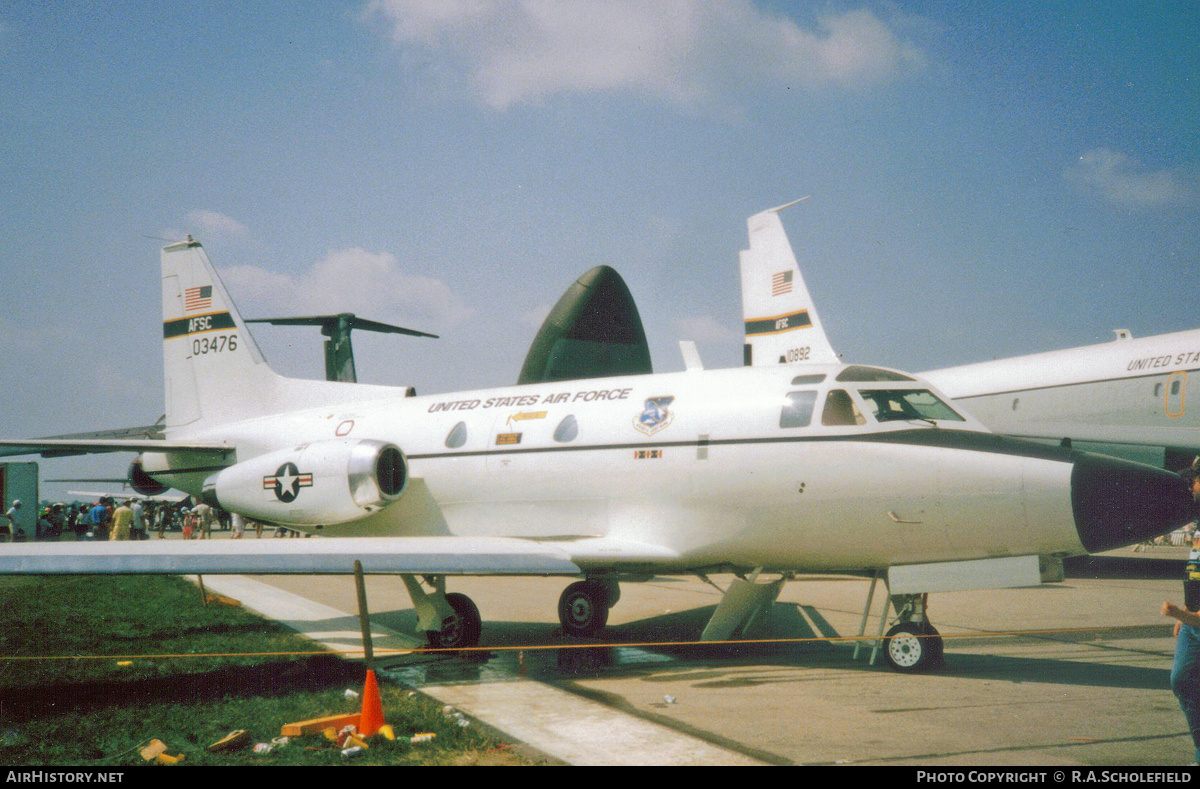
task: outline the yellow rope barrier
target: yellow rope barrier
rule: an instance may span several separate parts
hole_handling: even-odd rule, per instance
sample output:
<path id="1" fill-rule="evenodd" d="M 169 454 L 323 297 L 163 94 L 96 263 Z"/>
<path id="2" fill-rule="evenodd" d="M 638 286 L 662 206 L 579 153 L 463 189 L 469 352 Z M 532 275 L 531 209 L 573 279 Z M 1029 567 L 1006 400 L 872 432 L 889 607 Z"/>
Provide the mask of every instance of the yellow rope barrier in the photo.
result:
<path id="1" fill-rule="evenodd" d="M 375 654 L 426 654 L 480 652 L 543 651 L 554 650 L 700 646 L 790 644 L 815 642 L 848 643 L 859 641 L 877 641 L 877 636 L 827 636 L 799 638 L 744 639 L 738 640 L 704 641 L 697 640 L 529 645 L 500 645 L 450 648 L 374 648 Z M 25 661 L 103 660 L 161 660 L 203 658 L 270 657 L 290 657 L 332 655 L 361 655 L 364 651 L 361 647 L 356 649 L 265 652 L 201 653 L 121 655 L 0 656 L 0 661 L 18 662 Z M 944 640 L 964 638 L 1022 637 L 1092 633 L 1100 633 L 1121 628 L 1114 627 L 955 633 L 940 634 Z M 912 634 L 913 637 L 923 638 L 932 636 Z"/>

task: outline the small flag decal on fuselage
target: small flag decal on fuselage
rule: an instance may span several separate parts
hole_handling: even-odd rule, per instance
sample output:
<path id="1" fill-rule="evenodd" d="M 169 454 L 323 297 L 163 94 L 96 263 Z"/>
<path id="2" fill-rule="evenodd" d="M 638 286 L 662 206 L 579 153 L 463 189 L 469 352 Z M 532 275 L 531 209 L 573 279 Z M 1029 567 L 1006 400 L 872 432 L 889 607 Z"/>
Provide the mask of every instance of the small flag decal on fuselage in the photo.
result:
<path id="1" fill-rule="evenodd" d="M 772 276 L 772 297 L 792 292 L 793 271 L 778 272 Z"/>
<path id="2" fill-rule="evenodd" d="M 189 288 L 185 289 L 185 312 L 191 312 L 211 309 L 212 303 L 212 293 L 213 287 L 210 285 L 206 286 Z"/>

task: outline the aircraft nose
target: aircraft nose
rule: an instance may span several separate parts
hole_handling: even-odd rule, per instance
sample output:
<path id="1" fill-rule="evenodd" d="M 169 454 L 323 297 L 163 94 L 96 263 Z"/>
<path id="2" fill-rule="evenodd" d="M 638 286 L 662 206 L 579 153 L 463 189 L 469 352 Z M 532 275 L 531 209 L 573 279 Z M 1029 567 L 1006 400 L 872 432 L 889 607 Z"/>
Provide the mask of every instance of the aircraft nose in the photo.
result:
<path id="1" fill-rule="evenodd" d="M 1189 486 L 1181 476 L 1158 468 L 1088 453 L 1078 453 L 1075 459 L 1071 482 L 1072 504 L 1076 526 L 1081 542 L 1089 553 L 1100 552 L 1140 542 L 1172 531 L 1200 515 L 1200 508 L 1193 500 Z"/>

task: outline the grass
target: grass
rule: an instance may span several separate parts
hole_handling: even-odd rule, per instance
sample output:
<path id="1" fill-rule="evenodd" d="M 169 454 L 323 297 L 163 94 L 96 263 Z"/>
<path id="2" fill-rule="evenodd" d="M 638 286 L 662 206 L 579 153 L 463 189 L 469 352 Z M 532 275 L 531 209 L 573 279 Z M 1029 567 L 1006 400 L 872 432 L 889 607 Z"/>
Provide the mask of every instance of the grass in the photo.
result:
<path id="1" fill-rule="evenodd" d="M 21 576 L 0 579 L 0 658 L 39 658 L 0 661 L 0 764 L 45 766 L 72 765 L 103 767 L 141 765 L 139 748 L 153 738 L 165 742 L 171 755 L 184 754 L 186 765 L 326 765 L 346 762 L 340 751 L 321 736 L 298 738 L 264 756 L 249 749 L 227 754 L 209 754 L 205 748 L 234 729 L 249 729 L 252 743 L 272 741 L 284 723 L 358 711 L 359 701 L 343 698 L 347 687 L 361 692 L 365 673 L 362 665 L 325 654 L 292 654 L 318 651 L 318 645 L 233 605 L 202 605 L 197 587 L 177 577 Z M 431 699 L 382 682 L 380 688 L 386 721 L 396 730 L 396 742 L 373 738 L 371 748 L 353 759 L 355 764 L 515 764 L 525 760 L 475 726 L 461 727 Z M 434 740 L 413 746 L 408 738 L 419 731 L 436 733 Z"/>

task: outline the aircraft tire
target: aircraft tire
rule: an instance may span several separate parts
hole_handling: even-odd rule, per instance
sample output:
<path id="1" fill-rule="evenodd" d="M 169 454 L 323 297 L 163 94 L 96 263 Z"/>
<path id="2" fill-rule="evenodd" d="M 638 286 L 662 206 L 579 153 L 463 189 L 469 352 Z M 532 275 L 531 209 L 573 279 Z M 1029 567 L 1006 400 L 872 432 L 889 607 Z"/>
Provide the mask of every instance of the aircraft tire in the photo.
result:
<path id="1" fill-rule="evenodd" d="M 560 598 L 558 609 L 564 634 L 579 637 L 595 636 L 603 630 L 607 623 L 609 604 L 609 592 L 602 583 L 591 581 L 580 581 L 568 586 Z"/>
<path id="2" fill-rule="evenodd" d="M 618 582 L 611 580 L 604 582 L 604 585 L 607 603 L 606 604 L 609 609 L 613 608 L 620 599 L 621 594 Z"/>
<path id="3" fill-rule="evenodd" d="M 481 638 L 482 622 L 477 607 L 469 597 L 460 593 L 451 593 L 446 595 L 446 600 L 457 616 L 443 623 L 442 631 L 427 631 L 427 636 L 431 646 L 437 648 L 466 648 L 476 646 Z"/>
<path id="4" fill-rule="evenodd" d="M 944 643 L 939 631 L 926 621 L 924 627 L 926 634 L 925 640 L 929 645 L 931 653 L 930 658 L 930 669 L 944 665 Z"/>
<path id="5" fill-rule="evenodd" d="M 941 662 L 941 638 L 933 628 L 923 623 L 903 622 L 890 629 L 886 635 L 884 642 L 884 656 L 889 666 L 894 670 L 905 673 L 916 673 L 928 670 Z"/>

